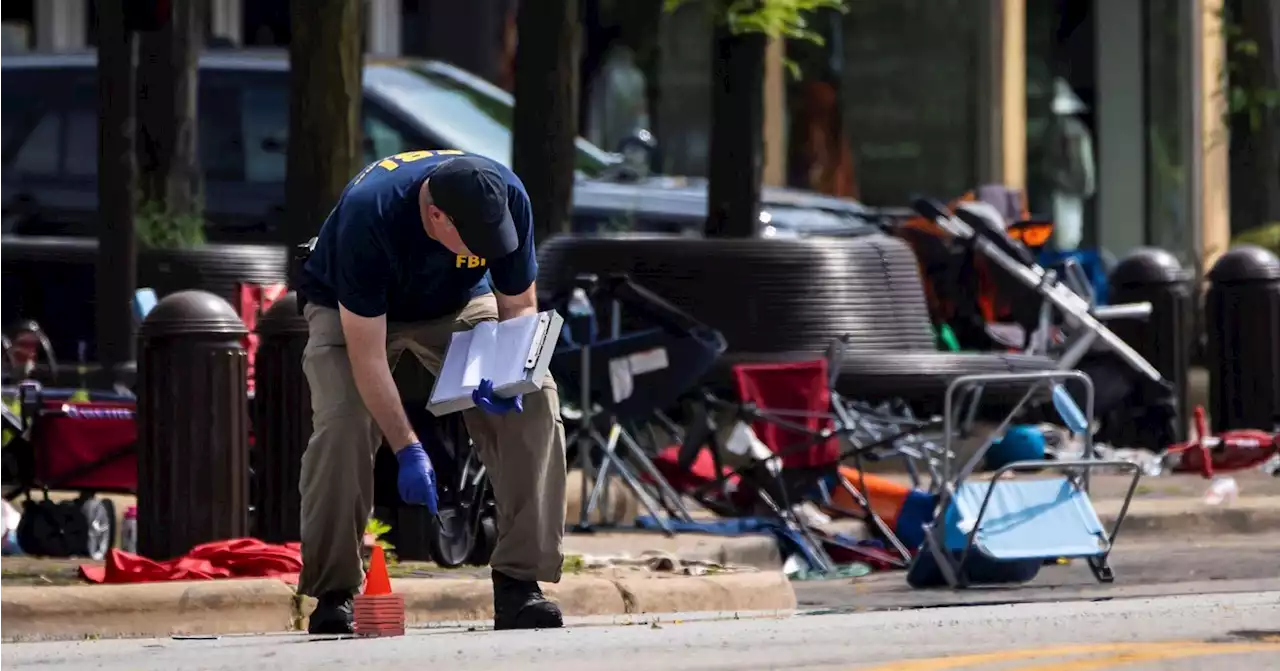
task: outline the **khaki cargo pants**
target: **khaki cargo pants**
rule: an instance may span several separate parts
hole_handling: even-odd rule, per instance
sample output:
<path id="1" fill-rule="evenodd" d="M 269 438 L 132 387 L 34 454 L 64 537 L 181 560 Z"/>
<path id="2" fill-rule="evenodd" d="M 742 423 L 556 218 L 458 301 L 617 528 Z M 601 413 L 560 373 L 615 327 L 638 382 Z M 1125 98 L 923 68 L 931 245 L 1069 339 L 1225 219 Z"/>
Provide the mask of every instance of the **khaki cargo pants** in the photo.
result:
<path id="1" fill-rule="evenodd" d="M 303 567 L 299 587 L 301 592 L 315 597 L 330 591 L 358 591 L 364 581 L 360 551 L 363 535 L 374 504 L 374 457 L 383 437 L 363 403 L 354 383 L 337 310 L 309 304 L 303 311 L 310 330 L 302 361 L 311 391 L 314 430 L 302 459 L 300 486 Z M 557 582 L 561 576 L 565 505 L 565 439 L 556 385 L 549 375 L 542 390 L 523 398 L 523 412 L 497 416 L 475 409 L 464 411 L 465 424 L 492 483 L 496 503 L 498 539 L 490 561 L 493 568 L 516 579 Z M 433 376 L 438 373 L 451 333 L 497 318 L 496 302 L 492 294 L 476 298 L 455 315 L 419 324 L 388 324 L 388 358 L 393 370 L 405 351 L 412 353 Z"/>

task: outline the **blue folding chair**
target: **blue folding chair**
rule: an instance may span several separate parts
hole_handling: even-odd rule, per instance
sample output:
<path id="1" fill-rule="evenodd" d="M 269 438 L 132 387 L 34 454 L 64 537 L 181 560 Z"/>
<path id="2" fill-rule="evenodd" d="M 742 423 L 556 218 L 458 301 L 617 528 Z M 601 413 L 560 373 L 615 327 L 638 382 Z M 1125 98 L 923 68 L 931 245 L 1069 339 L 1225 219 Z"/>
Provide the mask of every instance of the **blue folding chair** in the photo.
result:
<path id="1" fill-rule="evenodd" d="M 1031 386 L 1024 402 L 1043 384 L 1053 385 L 1054 404 L 1065 423 L 1085 439 L 1085 457 L 1076 460 L 1012 462 L 996 470 L 989 481 L 970 481 L 969 475 L 984 458 L 994 439 L 1005 431 L 1017 408 L 953 477 L 950 457 L 944 462 L 944 483 L 939 492 L 937 518 L 926 527 L 924 545 L 908 573 L 908 583 L 915 587 L 948 586 L 959 589 L 974 584 L 1018 583 L 1032 580 L 1044 563 L 1062 558 L 1084 558 L 1098 582 L 1110 582 L 1115 578 L 1107 560 L 1142 472 L 1135 463 L 1098 459 L 1092 442 L 1091 425 L 1095 392 L 1089 376 L 1076 370 L 1017 374 L 982 375 L 957 378 L 949 387 L 944 404 L 946 455 L 953 453 L 953 402 L 956 392 L 986 384 L 1022 383 Z M 1113 528 L 1106 531 L 1088 495 L 1088 472 L 1101 466 L 1131 471 L 1133 478 Z M 1085 407 L 1082 412 L 1059 383 L 1073 379 L 1085 389 Z M 1059 475 L 1006 479 L 1006 473 L 1055 470 Z"/>

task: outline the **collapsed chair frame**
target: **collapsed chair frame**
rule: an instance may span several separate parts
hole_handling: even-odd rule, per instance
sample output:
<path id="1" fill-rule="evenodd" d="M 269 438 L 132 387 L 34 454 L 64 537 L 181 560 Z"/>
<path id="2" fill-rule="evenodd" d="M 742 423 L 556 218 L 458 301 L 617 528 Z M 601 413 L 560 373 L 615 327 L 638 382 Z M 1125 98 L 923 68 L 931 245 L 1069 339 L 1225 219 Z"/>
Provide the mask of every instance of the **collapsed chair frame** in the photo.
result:
<path id="1" fill-rule="evenodd" d="M 952 475 L 952 458 L 946 460 L 934 521 L 927 525 L 922 553 L 927 552 L 936 563 L 943 578 L 951 588 L 966 588 L 971 584 L 964 571 L 974 548 L 997 487 L 1009 473 L 1047 470 L 1064 471 L 1068 484 L 1088 497 L 1090 471 L 1100 468 L 1115 468 L 1132 472 L 1132 478 L 1118 514 L 1110 531 L 1103 530 L 1102 543 L 1098 553 L 1077 555 L 1086 559 L 1093 575 L 1099 582 L 1111 583 L 1115 576 L 1107 560 L 1126 515 L 1142 473 L 1139 465 L 1128 461 L 1098 459 L 1091 430 L 1082 435 L 1085 458 L 1055 461 L 1016 461 L 1002 466 L 993 472 L 974 518 L 966 523 L 972 526 L 965 533 L 965 541 L 957 559 L 951 554 L 957 549 L 948 547 L 946 536 L 950 508 L 956 504 L 959 492 L 991 446 L 995 438 L 1002 434 L 1017 411 L 1032 397 L 1040 386 L 1068 380 L 1076 381 L 1083 387 L 1085 399 L 1084 416 L 1092 424 L 1095 390 L 1090 376 L 1079 371 L 1047 372 L 974 375 L 957 378 L 948 387 L 944 401 L 946 454 L 951 455 L 953 404 L 957 392 L 980 385 L 997 384 L 1025 384 L 1029 387 L 1021 402 L 999 427 L 991 432 L 988 438 L 964 466 Z M 1090 505 L 1089 513 L 1096 516 Z"/>

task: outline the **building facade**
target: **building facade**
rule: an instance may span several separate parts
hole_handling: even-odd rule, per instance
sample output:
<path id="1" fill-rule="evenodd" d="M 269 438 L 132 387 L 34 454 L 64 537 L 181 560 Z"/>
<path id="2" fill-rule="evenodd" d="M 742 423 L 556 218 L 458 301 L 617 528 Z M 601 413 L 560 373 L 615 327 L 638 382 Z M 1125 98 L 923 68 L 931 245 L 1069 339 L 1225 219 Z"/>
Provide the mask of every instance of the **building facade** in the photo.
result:
<path id="1" fill-rule="evenodd" d="M 805 58 L 804 82 L 789 85 L 791 115 L 813 114 L 814 104 L 833 91 L 838 99 L 841 136 L 850 149 L 851 161 L 835 151 L 782 151 L 793 159 L 785 172 L 791 185 L 833 190 L 815 174 L 843 173 L 851 185 L 837 188 L 874 205 L 899 206 L 918 193 L 949 199 L 984 183 L 999 183 L 1024 190 L 1032 213 L 1054 215 L 1061 199 L 1059 111 L 1069 111 L 1087 133 L 1088 188 L 1080 194 L 1081 246 L 1104 248 L 1118 256 L 1148 244 L 1172 250 L 1185 264 L 1201 266 L 1225 249 L 1231 234 L 1226 109 L 1223 93 L 1224 51 L 1221 0 L 859 0 L 829 23 L 813 22 L 826 41 L 824 59 Z M 707 19 L 692 7 L 666 19 L 660 35 L 664 57 L 660 75 L 660 122 L 669 171 L 697 174 L 705 170 L 708 123 L 704 109 L 710 74 Z M 796 155 L 825 156 L 830 169 L 794 164 Z M 1075 111 L 1058 100 L 1062 88 L 1079 104 Z M 781 141 L 798 142 L 795 122 L 782 122 L 794 131 Z M 812 51 L 811 46 L 788 44 L 789 51 Z"/>
<path id="2" fill-rule="evenodd" d="M 1224 0 L 857 0 L 846 13 L 814 22 L 827 38 L 822 60 L 810 58 L 800 82 L 786 78 L 781 59 L 809 48 L 801 44 L 771 49 L 766 89 L 766 176 L 768 180 L 858 197 L 873 205 L 898 206 L 918 192 L 948 199 L 986 182 L 1024 189 L 1033 212 L 1051 214 L 1061 206 L 1061 180 L 1052 160 L 1062 152 L 1056 129 L 1063 86 L 1079 105 L 1073 115 L 1088 132 L 1092 188 L 1080 193 L 1081 245 L 1102 247 L 1119 256 L 1138 246 L 1155 245 L 1174 251 L 1185 263 L 1203 264 L 1225 249 L 1231 232 L 1226 109 L 1220 84 L 1225 55 L 1221 15 Z M 710 64 L 709 22 L 695 2 L 664 18 L 657 33 L 659 60 L 646 71 L 665 172 L 702 175 L 706 166 Z M 4 4 L 4 49 L 66 51 L 92 47 L 95 0 L 14 0 Z M 449 36 L 431 34 L 427 0 L 366 0 L 366 48 L 370 53 L 442 55 L 438 45 Z M 288 44 L 288 0 L 210 0 L 209 34 L 234 46 L 278 46 Z M 796 116 L 813 115 L 818 104 L 836 122 L 824 134 L 837 137 L 834 151 L 802 150 Z M 474 1 L 498 12 L 485 30 L 496 44 L 507 38 L 513 0 Z M 463 62 L 470 70 L 491 67 Z M 502 73 L 481 73 L 497 81 Z"/>

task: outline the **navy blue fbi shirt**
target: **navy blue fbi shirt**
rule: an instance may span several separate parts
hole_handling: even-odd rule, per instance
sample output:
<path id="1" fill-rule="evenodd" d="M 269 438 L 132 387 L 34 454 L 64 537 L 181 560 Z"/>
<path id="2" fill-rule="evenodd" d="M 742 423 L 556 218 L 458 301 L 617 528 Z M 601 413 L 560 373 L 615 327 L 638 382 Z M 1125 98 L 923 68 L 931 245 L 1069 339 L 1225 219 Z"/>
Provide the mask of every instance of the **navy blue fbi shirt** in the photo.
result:
<path id="1" fill-rule="evenodd" d="M 504 295 L 520 295 L 532 285 L 537 273 L 531 210 L 527 193 L 519 178 L 503 165 L 485 158 L 503 177 L 507 187 L 507 205 L 516 229 L 519 246 L 512 254 L 496 259 L 457 255 L 427 235 L 419 209 L 420 188 L 438 166 L 464 152 L 450 150 L 406 152 L 380 160 L 364 168 L 348 185 L 319 232 L 317 243 L 301 274 L 299 292 L 311 303 L 336 309 L 339 303 L 361 317 L 387 316 L 389 322 L 414 322 L 438 318 L 458 311 L 471 299 L 491 292 L 491 286 Z"/>

